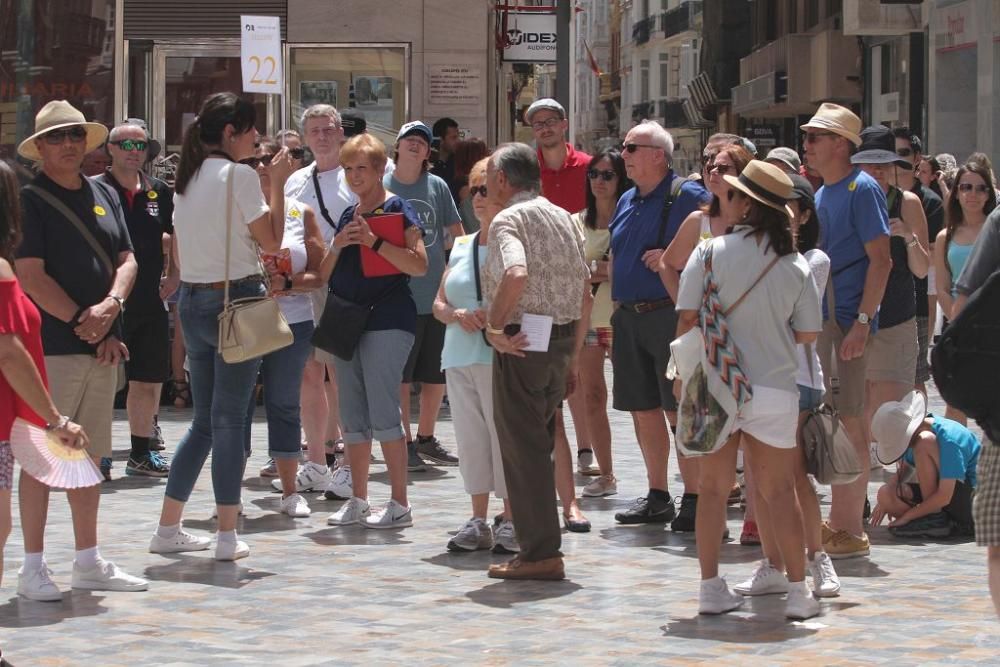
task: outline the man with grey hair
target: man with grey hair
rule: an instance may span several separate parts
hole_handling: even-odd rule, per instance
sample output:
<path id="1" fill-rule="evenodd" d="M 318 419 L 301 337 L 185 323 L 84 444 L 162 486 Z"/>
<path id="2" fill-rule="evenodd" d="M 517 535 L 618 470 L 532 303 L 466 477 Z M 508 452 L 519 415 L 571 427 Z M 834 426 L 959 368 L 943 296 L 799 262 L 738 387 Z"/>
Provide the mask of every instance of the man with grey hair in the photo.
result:
<path id="1" fill-rule="evenodd" d="M 138 267 L 135 284 L 125 303 L 127 316 L 123 317 L 123 341 L 131 354 L 125 366 L 129 385 L 126 404 L 131 434 L 131 451 L 126 467 L 126 474 L 153 477 L 166 477 L 170 468 L 154 449 L 160 448 L 156 421 L 162 385 L 169 377 L 169 322 L 162 298 L 176 290 L 179 283 L 179 270 L 176 263 L 170 262 L 167 278 L 161 288 L 165 265 L 164 256 L 171 256 L 169 249 L 173 233 L 173 192 L 167 184 L 142 172 L 151 147 L 144 121 L 130 119 L 111 129 L 106 149 L 111 159 L 111 167 L 95 179 L 114 190 L 121 204 Z M 106 462 L 109 475 L 111 463 L 109 458 Z"/>
<path id="2" fill-rule="evenodd" d="M 610 270 L 613 301 L 619 305 L 611 317 L 615 333 L 612 345 L 612 363 L 615 380 L 613 388 L 613 408 L 632 414 L 647 473 L 649 492 L 614 517 L 622 524 L 664 523 L 675 519 L 674 505 L 667 488 L 667 468 L 669 452 L 668 418 L 672 430 L 676 427 L 676 407 L 671 381 L 664 379 L 669 353 L 668 342 L 675 337 L 677 319 L 675 307 L 666 290 L 664 276 L 669 268 L 660 269 L 659 259 L 686 217 L 711 199 L 702 185 L 675 175 L 671 168 L 672 136 L 655 121 L 645 121 L 628 131 L 622 153 L 628 176 L 636 185 L 621 197 L 609 227 L 611 234 Z M 679 463 L 685 489 L 680 514 L 671 526 L 679 532 L 693 531 L 697 496 L 698 470 L 696 460 L 680 458 Z"/>
<path id="3" fill-rule="evenodd" d="M 577 386 L 577 354 L 583 343 L 591 300 L 589 277 L 584 251 L 584 236 L 566 211 L 540 196 L 540 168 L 534 150 L 525 144 L 511 143 L 499 146 L 487 164 L 487 196 L 493 205 L 503 208 L 490 225 L 486 260 L 481 277 L 487 311 L 486 336 L 495 351 L 493 370 L 494 415 L 511 507 L 521 549 L 512 561 L 490 567 L 489 576 L 495 578 L 555 580 L 565 578 L 551 456 L 554 448 L 555 421 L 560 402 Z"/>
<path id="4" fill-rule="evenodd" d="M 300 128 L 306 145 L 314 155 L 315 162 L 292 173 L 285 184 L 285 198 L 298 200 L 315 210 L 325 243 L 332 243 L 337 222 L 346 208 L 358 201 L 347 185 L 339 156 L 344 137 L 340 114 L 334 106 L 316 103 L 302 113 Z M 345 468 L 337 479 L 328 467 L 328 460 L 332 461 L 338 451 L 344 450 L 339 421 L 338 395 L 332 355 L 317 348 L 305 366 L 301 390 L 302 425 L 308 447 L 308 461 L 301 466 L 296 477 L 296 493 L 311 491 L 333 491 L 332 485 L 338 481 L 339 497 L 350 488 L 349 468 Z M 313 292 L 314 317 L 318 323 L 325 306 L 328 288 L 324 286 Z M 281 491 L 281 481 L 276 479 L 271 483 Z M 260 472 L 265 475 L 277 474 L 266 468 Z"/>

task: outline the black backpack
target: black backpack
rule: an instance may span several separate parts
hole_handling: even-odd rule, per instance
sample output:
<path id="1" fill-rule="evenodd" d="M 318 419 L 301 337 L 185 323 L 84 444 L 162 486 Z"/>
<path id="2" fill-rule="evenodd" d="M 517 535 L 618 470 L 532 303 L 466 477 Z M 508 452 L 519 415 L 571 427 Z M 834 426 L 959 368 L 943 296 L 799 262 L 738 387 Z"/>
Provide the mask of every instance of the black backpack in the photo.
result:
<path id="1" fill-rule="evenodd" d="M 934 381 L 943 399 L 950 405 L 962 411 L 975 420 L 992 442 L 1000 445 L 1000 345 L 1000 270 L 993 273 L 983 286 L 971 296 L 963 310 L 944 330 L 931 355 L 931 364 Z"/>

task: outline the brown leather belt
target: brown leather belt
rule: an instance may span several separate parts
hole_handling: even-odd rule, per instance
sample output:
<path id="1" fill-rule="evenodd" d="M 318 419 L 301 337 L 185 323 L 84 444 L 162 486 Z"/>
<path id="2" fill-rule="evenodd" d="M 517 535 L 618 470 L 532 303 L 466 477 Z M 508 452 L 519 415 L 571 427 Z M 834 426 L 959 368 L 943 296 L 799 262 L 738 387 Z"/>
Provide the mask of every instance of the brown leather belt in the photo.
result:
<path id="1" fill-rule="evenodd" d="M 653 301 L 631 302 L 624 302 L 620 303 L 620 307 L 639 314 L 645 313 L 673 306 L 672 300 L 668 297 L 663 299 Z"/>
<path id="2" fill-rule="evenodd" d="M 224 289 L 227 281 L 219 281 L 207 283 L 195 283 L 182 281 L 181 285 L 189 287 L 196 290 L 201 289 Z M 264 277 L 260 275 L 251 275 L 246 277 L 229 281 L 231 288 L 244 284 L 255 283 L 263 283 Z"/>
<path id="3" fill-rule="evenodd" d="M 558 339 L 573 336 L 575 335 L 577 323 L 576 320 L 565 324 L 553 325 L 551 331 L 550 339 Z M 509 336 L 513 336 L 520 332 L 521 328 L 521 324 L 511 324 L 504 327 L 504 333 Z"/>

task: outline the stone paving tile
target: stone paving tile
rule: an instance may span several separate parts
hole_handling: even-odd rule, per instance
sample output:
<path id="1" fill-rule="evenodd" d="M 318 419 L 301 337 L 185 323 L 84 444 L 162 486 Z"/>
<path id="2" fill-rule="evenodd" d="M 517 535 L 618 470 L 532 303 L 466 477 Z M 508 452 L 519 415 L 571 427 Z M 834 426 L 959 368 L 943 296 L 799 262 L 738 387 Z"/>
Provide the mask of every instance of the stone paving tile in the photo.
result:
<path id="1" fill-rule="evenodd" d="M 314 516 L 298 520 L 275 514 L 277 499 L 265 481 L 249 476 L 243 485 L 247 516 L 240 520 L 240 531 L 253 549 L 250 558 L 234 563 L 215 563 L 208 552 L 163 557 L 146 553 L 162 497 L 163 481 L 122 478 L 103 486 L 101 534 L 103 553 L 130 571 L 150 578 L 150 592 L 130 594 L 68 591 L 73 545 L 68 507 L 59 493 L 52 496 L 46 558 L 65 591 L 62 602 L 40 603 L 19 599 L 14 592 L 22 548 L 17 519 L 7 547 L 0 607 L 0 646 L 15 665 L 161 665 L 166 666 L 278 664 L 293 666 L 406 663 L 417 665 L 472 663 L 481 665 L 792 664 L 998 664 L 1000 631 L 987 594 L 984 551 L 970 542 L 893 542 L 884 528 L 872 531 L 872 558 L 837 562 L 845 590 L 839 598 L 823 602 L 824 615 L 803 623 L 786 622 L 780 597 L 756 598 L 736 613 L 714 618 L 697 616 L 698 567 L 693 539 L 657 526 L 616 527 L 612 514 L 645 491 L 641 459 L 627 414 L 612 413 L 619 496 L 581 501 L 595 528 L 590 534 L 563 534 L 569 580 L 562 582 L 502 582 L 485 577 L 487 565 L 505 558 L 486 553 L 451 554 L 444 545 L 470 513 L 456 468 L 438 468 L 410 475 L 415 526 L 398 532 L 329 527 L 324 520 L 339 504 L 308 493 Z M 214 531 L 210 474 L 200 477 L 185 525 L 198 533 Z M 746 577 L 760 553 L 732 541 L 722 549 L 722 573 L 732 580 Z M 166 409 L 161 417 L 169 450 L 184 431 L 191 413 Z M 128 429 L 122 413 L 115 423 L 116 476 L 123 474 Z M 253 435 L 255 453 L 247 469 L 254 472 L 265 460 L 266 426 L 258 420 Z M 384 466 L 375 464 L 371 492 L 373 504 L 385 500 L 388 490 Z M 445 413 L 437 433 L 446 444 L 453 444 L 452 424 Z M 730 510 L 729 529 L 738 536 L 741 516 Z M 679 475 L 671 459 L 671 483 L 680 491 Z"/>

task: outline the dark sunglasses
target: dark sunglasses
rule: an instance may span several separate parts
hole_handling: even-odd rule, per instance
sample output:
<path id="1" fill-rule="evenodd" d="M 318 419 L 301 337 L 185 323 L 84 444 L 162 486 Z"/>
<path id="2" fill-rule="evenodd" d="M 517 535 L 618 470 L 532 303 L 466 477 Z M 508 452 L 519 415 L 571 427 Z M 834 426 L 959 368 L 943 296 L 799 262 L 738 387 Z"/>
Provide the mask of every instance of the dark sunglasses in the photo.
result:
<path id="1" fill-rule="evenodd" d="M 480 186 L 471 186 L 469 190 L 471 198 L 477 196 L 475 195 L 480 195 L 485 198 L 487 197 L 487 185 L 482 185 Z"/>
<path id="2" fill-rule="evenodd" d="M 79 143 L 85 141 L 87 136 L 87 132 L 85 128 L 81 126 L 75 126 L 69 128 L 54 130 L 43 135 L 43 138 L 46 143 L 53 146 L 62 144 L 67 138 L 74 143 Z"/>
<path id="3" fill-rule="evenodd" d="M 661 148 L 660 146 L 650 145 L 646 144 L 631 143 L 623 145 L 623 148 L 626 152 L 631 153 L 635 153 L 638 148 L 652 148 L 657 149 Z"/>
<path id="4" fill-rule="evenodd" d="M 241 160 L 240 163 L 249 166 L 253 169 L 257 169 L 261 165 L 268 166 L 271 162 L 276 154 L 270 154 L 259 157 L 252 157 Z"/>
<path id="5" fill-rule="evenodd" d="M 978 194 L 987 194 L 990 190 L 988 186 L 982 184 L 960 183 L 958 187 L 959 192 L 967 193 L 975 191 Z"/>
<path id="6" fill-rule="evenodd" d="M 148 142 L 144 140 L 138 140 L 127 139 L 123 140 L 108 142 L 112 145 L 118 146 L 122 150 L 127 152 L 138 151 L 145 151 L 148 145 Z"/>
<path id="7" fill-rule="evenodd" d="M 612 181 L 616 175 L 615 171 L 611 170 L 604 170 L 590 169 L 587 173 L 589 179 L 594 180 L 600 178 L 607 182 Z"/>
<path id="8" fill-rule="evenodd" d="M 730 173 L 735 173 L 735 167 L 731 165 L 713 163 L 707 170 L 708 172 L 714 171 L 721 176 L 726 175 Z"/>

